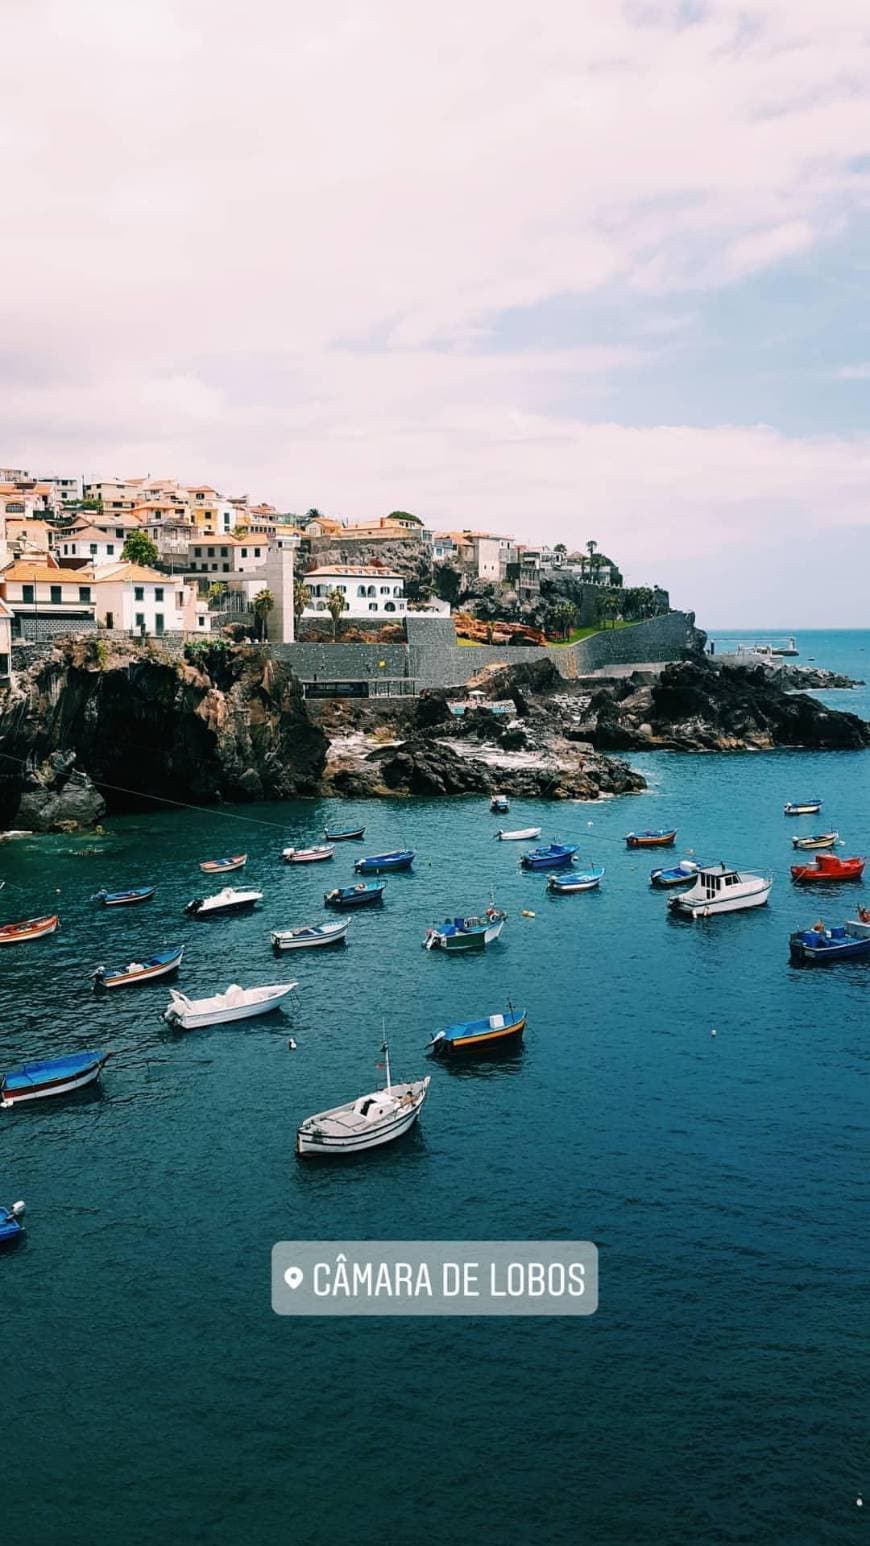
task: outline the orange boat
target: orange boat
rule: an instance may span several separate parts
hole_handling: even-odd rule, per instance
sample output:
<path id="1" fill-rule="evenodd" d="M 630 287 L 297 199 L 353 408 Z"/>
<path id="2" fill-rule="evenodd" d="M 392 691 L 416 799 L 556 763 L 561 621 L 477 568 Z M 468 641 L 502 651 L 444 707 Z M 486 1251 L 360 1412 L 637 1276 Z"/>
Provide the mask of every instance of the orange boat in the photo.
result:
<path id="1" fill-rule="evenodd" d="M 625 839 L 626 844 L 629 849 L 670 847 L 674 845 L 677 834 L 677 829 L 660 829 L 628 834 Z"/>
<path id="2" fill-rule="evenodd" d="M 861 880 L 867 859 L 860 857 L 841 858 L 828 853 L 816 854 L 813 864 L 792 865 L 791 872 L 793 881 L 800 884 L 805 883 L 856 881 Z"/>
<path id="3" fill-rule="evenodd" d="M 60 920 L 58 915 L 48 915 L 0 926 L 0 945 L 22 942 L 41 937 L 53 933 L 58 928 Z"/>

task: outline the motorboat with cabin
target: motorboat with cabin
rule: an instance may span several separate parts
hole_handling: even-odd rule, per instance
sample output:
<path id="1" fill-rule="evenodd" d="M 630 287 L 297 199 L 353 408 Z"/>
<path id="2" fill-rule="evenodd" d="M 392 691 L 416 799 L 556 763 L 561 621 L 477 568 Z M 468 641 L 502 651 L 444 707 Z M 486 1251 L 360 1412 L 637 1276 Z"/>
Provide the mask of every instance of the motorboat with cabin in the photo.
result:
<path id="1" fill-rule="evenodd" d="M 767 903 L 773 883 L 772 876 L 739 871 L 723 863 L 699 868 L 692 887 L 687 891 L 669 898 L 668 907 L 675 914 L 695 919 L 758 907 Z"/>
<path id="2" fill-rule="evenodd" d="M 330 1156 L 359 1153 L 391 1142 L 405 1134 L 417 1121 L 428 1092 L 431 1075 L 417 1081 L 392 1083 L 388 1045 L 383 1045 L 386 1075 L 385 1088 L 309 1117 L 299 1126 L 296 1136 L 296 1153 L 301 1156 Z"/>

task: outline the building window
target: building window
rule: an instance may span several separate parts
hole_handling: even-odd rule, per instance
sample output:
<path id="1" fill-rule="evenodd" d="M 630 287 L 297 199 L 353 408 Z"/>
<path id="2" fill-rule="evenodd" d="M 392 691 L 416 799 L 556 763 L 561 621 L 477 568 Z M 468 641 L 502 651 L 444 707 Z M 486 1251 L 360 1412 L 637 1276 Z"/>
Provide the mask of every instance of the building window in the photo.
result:
<path id="1" fill-rule="evenodd" d="M 115 547 L 113 543 L 107 543 L 106 548 L 107 552 L 107 556 L 113 556 L 115 551 Z"/>
<path id="2" fill-rule="evenodd" d="M 176 592 L 176 610 L 182 610 L 184 606 L 184 596 L 183 592 Z"/>
<path id="3" fill-rule="evenodd" d="M 143 630 L 145 626 L 145 617 L 144 613 L 135 613 L 135 627 L 140 630 Z"/>
<path id="4" fill-rule="evenodd" d="M 9 657 L 7 653 L 0 653 L 0 677 L 8 677 L 9 673 Z"/>
<path id="5" fill-rule="evenodd" d="M 364 585 L 359 585 L 357 588 L 357 597 L 366 597 L 366 589 Z"/>
<path id="6" fill-rule="evenodd" d="M 373 612 L 377 612 L 378 608 L 377 601 L 373 602 L 369 602 L 369 610 Z"/>
<path id="7" fill-rule="evenodd" d="M 198 558 L 202 556 L 202 549 L 199 547 L 194 547 L 194 555 Z"/>
<path id="8" fill-rule="evenodd" d="M 140 585 L 141 586 L 135 586 L 134 591 L 134 600 L 137 602 L 144 602 L 144 587 Z"/>
<path id="9" fill-rule="evenodd" d="M 254 558 L 260 558 L 261 554 L 261 549 L 258 547 L 254 549 Z"/>
<path id="10" fill-rule="evenodd" d="M 163 603 L 164 599 L 164 587 L 155 587 L 154 598 L 156 603 Z"/>
<path id="11" fill-rule="evenodd" d="M 24 584 L 22 587 L 22 601 L 25 603 L 33 603 L 35 598 L 34 587 L 33 585 Z"/>
<path id="12" fill-rule="evenodd" d="M 384 605 L 385 612 L 395 612 L 396 610 L 395 603 L 391 601 L 387 601 Z"/>
<path id="13" fill-rule="evenodd" d="M 91 587 L 87 586 L 81 586 L 79 589 L 79 601 L 83 603 L 90 603 L 92 599 Z"/>
<path id="14" fill-rule="evenodd" d="M 245 560 L 248 556 L 248 550 L 244 546 L 241 550 L 241 557 Z"/>
<path id="15" fill-rule="evenodd" d="M 223 573 L 230 573 L 230 566 L 228 562 L 227 562 L 222 565 L 222 569 Z"/>
<path id="16" fill-rule="evenodd" d="M 124 535 L 123 528 L 115 528 L 115 534 L 116 538 L 120 540 L 123 539 Z"/>
<path id="17" fill-rule="evenodd" d="M 62 600 L 62 587 L 59 585 L 50 585 L 50 600 L 52 604 L 61 604 Z"/>
<path id="18" fill-rule="evenodd" d="M 96 556 L 98 549 L 98 545 L 95 543 L 89 543 L 89 554 L 92 556 Z"/>
<path id="19" fill-rule="evenodd" d="M 228 557 L 229 549 L 223 545 L 220 550 L 221 557 L 224 558 Z"/>

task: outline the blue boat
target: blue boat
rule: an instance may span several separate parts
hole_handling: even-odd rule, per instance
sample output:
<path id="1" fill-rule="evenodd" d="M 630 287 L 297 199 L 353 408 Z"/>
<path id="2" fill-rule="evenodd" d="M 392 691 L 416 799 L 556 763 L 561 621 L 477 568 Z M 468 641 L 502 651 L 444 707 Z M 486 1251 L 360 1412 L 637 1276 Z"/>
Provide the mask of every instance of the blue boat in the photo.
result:
<path id="1" fill-rule="evenodd" d="M 548 876 L 548 890 L 557 895 L 569 894 L 597 889 L 605 873 L 605 868 L 601 866 L 582 871 L 572 871 L 571 875 L 561 877 L 555 873 Z"/>
<path id="2" fill-rule="evenodd" d="M 17 1243 L 23 1236 L 25 1227 L 20 1221 L 25 1209 L 25 1204 L 21 1201 L 13 1204 L 11 1208 L 0 1207 L 0 1246 Z"/>
<path id="3" fill-rule="evenodd" d="M 810 800 L 795 802 L 787 802 L 784 806 L 784 815 L 791 816 L 806 814 L 816 814 L 821 810 L 822 802 L 819 798 Z"/>
<path id="4" fill-rule="evenodd" d="M 7 1108 L 21 1102 L 68 1094 L 97 1080 L 110 1052 L 84 1051 L 57 1058 L 33 1062 L 0 1076 L 0 1108 Z"/>
<path id="5" fill-rule="evenodd" d="M 330 843 L 339 841 L 354 840 L 360 840 L 364 837 L 365 831 L 365 826 L 360 826 L 349 829 L 345 829 L 331 830 L 327 827 L 324 831 L 324 838 Z"/>
<path id="6" fill-rule="evenodd" d="M 339 909 L 354 908 L 381 903 L 386 882 L 361 882 L 354 885 L 336 888 L 324 894 L 324 904 Z"/>
<path id="7" fill-rule="evenodd" d="M 429 1044 L 429 1049 L 433 1057 L 450 1057 L 460 1054 L 478 1054 L 514 1049 L 522 1039 L 526 1023 L 526 1011 L 516 1012 L 510 1005 L 507 1011 L 448 1026 L 438 1032 Z"/>
<path id="8" fill-rule="evenodd" d="M 546 870 L 564 868 L 572 864 L 574 856 L 578 851 L 577 845 L 552 844 L 530 850 L 523 854 L 520 861 L 523 868 L 530 870 Z"/>
<path id="9" fill-rule="evenodd" d="M 153 897 L 156 891 L 155 885 L 116 891 L 109 891 L 103 888 L 92 896 L 90 900 L 100 902 L 103 906 L 110 907 L 126 906 L 142 902 Z"/>
<path id="10" fill-rule="evenodd" d="M 842 960 L 870 958 L 870 924 L 851 919 L 844 925 L 826 929 L 821 924 L 810 930 L 796 931 L 791 934 L 789 943 L 791 960 L 796 964 L 820 964 Z"/>
<path id="11" fill-rule="evenodd" d="M 361 858 L 354 862 L 354 870 L 361 874 L 375 874 L 385 872 L 407 870 L 411 868 L 416 852 L 412 850 L 400 850 Z"/>
<path id="12" fill-rule="evenodd" d="M 682 860 L 675 866 L 668 868 L 656 868 L 650 872 L 650 885 L 659 888 L 668 888 L 692 882 L 695 878 L 701 866 L 693 860 Z"/>
<path id="13" fill-rule="evenodd" d="M 141 960 L 132 962 L 125 967 L 113 969 L 101 966 L 92 973 L 95 991 L 102 991 L 137 984 L 166 976 L 177 970 L 180 965 L 184 952 L 184 946 L 169 946 L 145 957 Z"/>

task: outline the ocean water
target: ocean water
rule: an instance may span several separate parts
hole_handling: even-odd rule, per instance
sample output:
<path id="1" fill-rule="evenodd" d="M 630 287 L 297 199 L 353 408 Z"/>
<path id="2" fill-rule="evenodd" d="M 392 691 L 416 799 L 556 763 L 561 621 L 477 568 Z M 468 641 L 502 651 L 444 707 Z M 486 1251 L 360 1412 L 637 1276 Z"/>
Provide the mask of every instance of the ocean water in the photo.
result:
<path id="1" fill-rule="evenodd" d="M 822 1546 L 851 1542 L 868 1514 L 866 1268 L 870 966 L 801 972 L 788 966 L 788 931 L 817 917 L 844 919 L 867 889 L 803 895 L 790 886 L 791 835 L 814 824 L 782 817 L 784 800 L 818 794 L 851 853 L 870 851 L 870 755 L 781 753 L 727 757 L 639 757 L 650 792 L 600 805 L 514 802 L 510 825 L 538 824 L 608 867 L 601 893 L 551 899 L 542 877 L 518 871 L 518 845 L 496 843 L 487 801 L 321 802 L 113 818 L 105 838 L 58 836 L 0 846 L 4 919 L 59 908 L 64 926 L 54 938 L 1 951 L 3 1064 L 89 1045 L 115 1049 L 99 1093 L 0 1113 L 0 1200 L 27 1199 L 27 1244 L 2 1258 L 4 1543 L 170 1542 L 233 1546 L 417 1543 Z M 590 1319 L 293 1320 L 270 1311 L 270 1249 L 279 1238 L 547 1238 L 590 1238 L 600 1246 L 600 1310 Z M 420 1127 L 402 1143 L 339 1168 L 295 1160 L 293 1134 L 301 1117 L 375 1086 L 383 1018 L 398 1076 L 426 1072 L 423 1046 L 440 1023 L 503 1008 L 508 997 L 529 1010 L 525 1051 L 503 1062 L 434 1068 Z M 349 876 L 357 845 L 340 845 L 331 865 L 286 868 L 280 848 L 318 836 L 326 820 L 367 822 L 366 851 L 409 844 L 419 851 L 413 874 L 390 877 L 384 909 L 352 916 L 348 949 L 272 957 L 269 928 L 321 919 L 323 888 Z M 173 1035 L 161 1022 L 165 984 L 95 998 L 88 973 L 173 940 L 188 944 L 180 985 L 193 996 L 241 983 L 299 979 L 292 1011 L 260 1022 Z M 771 869 L 777 876 L 769 908 L 697 925 L 676 924 L 646 882 L 654 857 L 624 849 L 626 830 L 674 823 L 680 830 L 676 853 Z M 251 855 L 243 879 L 263 885 L 264 906 L 247 918 L 194 922 L 181 909 L 204 888 L 197 861 L 243 848 Z M 481 906 L 491 888 L 510 916 L 500 943 L 481 956 L 450 959 L 420 949 L 425 928 L 440 916 Z M 870 635 L 814 636 L 818 662 L 863 674 Z M 155 901 L 111 915 L 88 901 L 98 886 L 156 882 Z"/>

